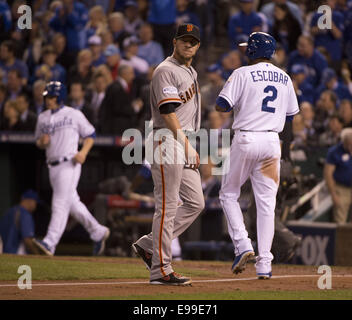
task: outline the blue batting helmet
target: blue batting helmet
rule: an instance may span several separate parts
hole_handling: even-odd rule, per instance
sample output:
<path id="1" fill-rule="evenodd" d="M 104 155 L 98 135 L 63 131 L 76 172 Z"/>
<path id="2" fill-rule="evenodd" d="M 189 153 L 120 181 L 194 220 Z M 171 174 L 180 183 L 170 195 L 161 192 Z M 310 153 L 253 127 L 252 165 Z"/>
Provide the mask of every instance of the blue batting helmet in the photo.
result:
<path id="1" fill-rule="evenodd" d="M 238 46 L 247 46 L 246 53 L 247 57 L 251 60 L 262 58 L 270 59 L 274 53 L 276 48 L 276 40 L 270 35 L 266 33 L 262 32 L 254 32 L 250 34 L 247 43 L 242 43 Z"/>
<path id="2" fill-rule="evenodd" d="M 47 84 L 43 93 L 43 96 L 46 97 L 57 97 L 57 100 L 58 104 L 63 104 L 66 97 L 66 88 L 64 84 L 58 81 L 52 81 L 48 83 Z"/>

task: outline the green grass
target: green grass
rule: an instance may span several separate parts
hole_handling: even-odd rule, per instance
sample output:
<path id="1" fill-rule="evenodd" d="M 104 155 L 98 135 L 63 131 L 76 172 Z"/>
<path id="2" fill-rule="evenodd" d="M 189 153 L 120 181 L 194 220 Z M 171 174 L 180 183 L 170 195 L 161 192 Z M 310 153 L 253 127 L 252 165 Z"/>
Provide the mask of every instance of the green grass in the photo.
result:
<path id="1" fill-rule="evenodd" d="M 133 295 L 114 297 L 97 297 L 91 299 L 102 300 L 352 300 L 352 290 L 341 290 L 337 291 L 333 290 L 317 290 L 313 291 L 238 291 L 215 293 L 210 293 L 184 294 L 171 293 L 165 294 Z"/>
<path id="2" fill-rule="evenodd" d="M 12 255 L 0 255 L 0 280 L 18 280 L 19 275 L 17 271 L 20 265 L 27 265 L 31 267 L 32 273 L 32 280 L 64 280 L 119 279 L 148 279 L 148 271 L 141 266 L 140 260 L 135 259 L 135 261 L 131 259 L 131 263 L 126 263 L 126 259 L 123 263 L 117 258 L 108 260 L 112 262 L 99 262 L 99 259 L 82 261 L 53 259 L 49 257 L 24 257 Z M 193 276 L 214 277 L 217 273 L 207 270 L 184 268 L 178 270 L 184 274 L 192 274 Z"/>

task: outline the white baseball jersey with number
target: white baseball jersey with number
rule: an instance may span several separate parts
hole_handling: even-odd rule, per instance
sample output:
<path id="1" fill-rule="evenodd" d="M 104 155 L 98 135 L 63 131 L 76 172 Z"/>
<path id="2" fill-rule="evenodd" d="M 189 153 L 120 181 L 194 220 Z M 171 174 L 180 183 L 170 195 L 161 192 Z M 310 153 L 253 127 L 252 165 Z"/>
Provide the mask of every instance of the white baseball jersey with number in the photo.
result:
<path id="1" fill-rule="evenodd" d="M 236 69 L 229 78 L 219 96 L 225 99 L 233 107 L 235 116 L 233 125 L 233 129 L 237 130 L 240 129 L 254 131 L 264 131 L 269 130 L 279 132 L 283 130 L 286 116 L 290 116 L 299 112 L 296 95 L 290 77 L 282 70 L 270 63 L 262 62 L 257 64 Z"/>
<path id="2" fill-rule="evenodd" d="M 228 157 L 224 167 L 229 169 L 223 174 L 221 190 L 219 196 L 222 207 L 228 222 L 229 234 L 233 242 L 236 257 L 247 251 L 254 252 L 253 248 L 243 221 L 243 215 L 238 200 L 241 190 L 241 186 L 250 178 L 257 209 L 257 233 L 258 255 L 255 266 L 258 275 L 269 275 L 271 271 L 271 263 L 273 256 L 270 251 L 274 234 L 274 226 L 276 199 L 279 184 L 281 151 L 278 132 L 282 132 L 287 116 L 291 116 L 299 112 L 297 100 L 291 80 L 285 72 L 268 62 L 261 62 L 248 66 L 242 67 L 234 71 L 225 85 L 219 96 L 226 100 L 234 110 L 234 124 L 235 134 Z"/>
<path id="3" fill-rule="evenodd" d="M 50 143 L 46 150 L 46 155 L 48 163 L 64 157 L 72 158 L 78 151 L 78 143 L 80 137 L 84 138 L 89 136 L 95 132 L 94 127 L 89 122 L 80 110 L 77 110 L 67 106 L 64 106 L 52 112 L 51 110 L 47 110 L 41 113 L 38 119 L 35 134 L 35 139 L 38 139 L 41 135 L 46 134 L 50 135 Z"/>

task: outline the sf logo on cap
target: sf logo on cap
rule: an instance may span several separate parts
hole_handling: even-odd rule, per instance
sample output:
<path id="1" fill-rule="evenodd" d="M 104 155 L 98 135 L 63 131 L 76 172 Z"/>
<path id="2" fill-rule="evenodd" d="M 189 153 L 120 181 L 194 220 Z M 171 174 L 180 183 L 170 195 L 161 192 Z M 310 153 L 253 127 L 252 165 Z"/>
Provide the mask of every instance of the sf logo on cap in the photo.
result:
<path id="1" fill-rule="evenodd" d="M 191 32 L 193 29 L 193 25 L 188 24 L 187 27 L 187 32 Z"/>

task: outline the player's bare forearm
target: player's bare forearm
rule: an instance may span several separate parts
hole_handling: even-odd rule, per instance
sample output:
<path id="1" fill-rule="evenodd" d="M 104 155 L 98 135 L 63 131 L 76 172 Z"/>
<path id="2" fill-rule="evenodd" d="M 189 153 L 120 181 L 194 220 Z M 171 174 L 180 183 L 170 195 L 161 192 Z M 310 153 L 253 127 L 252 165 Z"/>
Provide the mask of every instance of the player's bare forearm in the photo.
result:
<path id="1" fill-rule="evenodd" d="M 90 137 L 84 139 L 82 148 L 81 149 L 75 156 L 73 159 L 76 162 L 82 164 L 84 163 L 89 152 L 93 146 L 94 144 L 94 139 Z"/>
<path id="2" fill-rule="evenodd" d="M 174 112 L 172 113 L 166 114 L 162 114 L 162 116 L 165 122 L 167 127 L 173 134 L 175 139 L 179 139 L 177 140 L 184 146 L 187 144 L 185 143 L 189 141 L 188 140 L 186 136 L 182 130 L 181 126 L 177 117 L 175 113 Z"/>
<path id="3" fill-rule="evenodd" d="M 45 135 L 40 136 L 40 138 L 36 140 L 36 144 L 38 148 L 42 149 L 46 149 L 48 146 L 50 142 L 50 136 L 47 134 L 43 134 Z"/>

